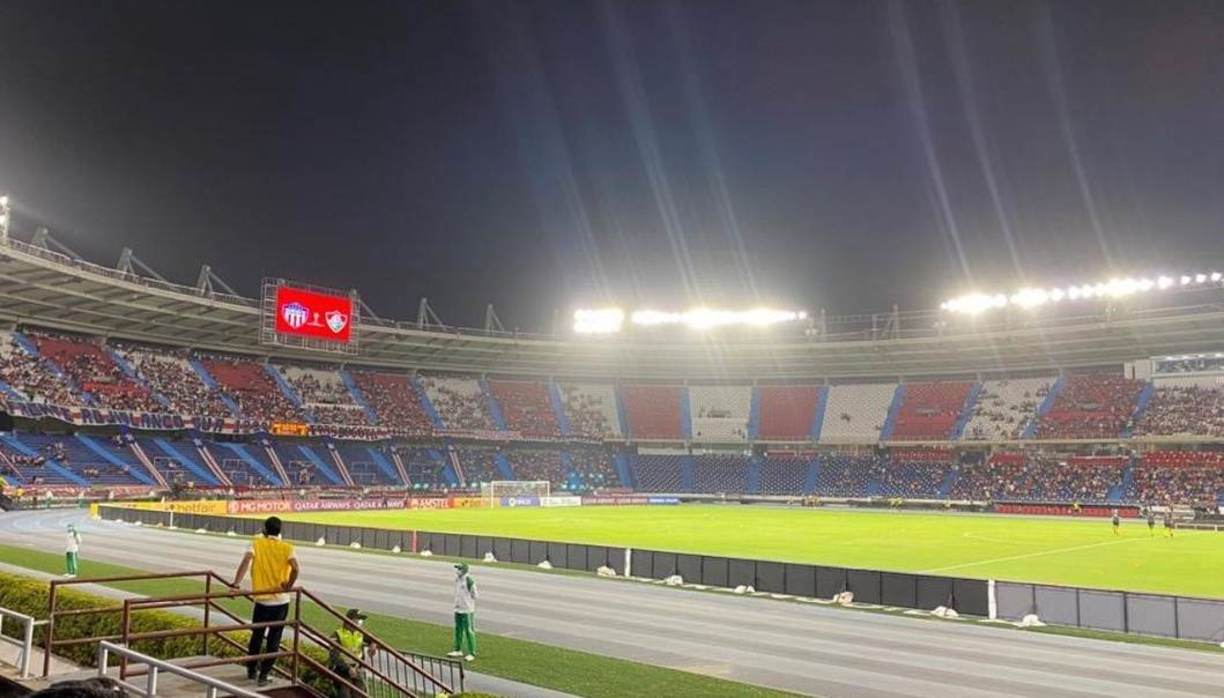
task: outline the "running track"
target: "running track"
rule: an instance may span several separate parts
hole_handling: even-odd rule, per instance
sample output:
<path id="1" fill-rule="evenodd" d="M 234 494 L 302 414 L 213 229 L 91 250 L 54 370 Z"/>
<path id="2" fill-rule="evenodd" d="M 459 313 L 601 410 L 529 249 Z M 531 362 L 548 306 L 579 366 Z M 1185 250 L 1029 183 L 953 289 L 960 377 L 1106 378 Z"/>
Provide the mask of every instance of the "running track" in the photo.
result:
<path id="1" fill-rule="evenodd" d="M 658 586 L 479 566 L 473 571 L 481 586 L 480 630 L 828 698 L 1030 696 L 1044 698 L 1137 695 L 1151 698 L 1224 695 L 1224 655 L 1030 633 L 965 622 L 943 622 L 762 599 L 671 589 Z M 245 541 L 84 520 L 78 510 L 0 513 L 0 542 L 60 552 L 65 524 L 74 520 L 83 526 L 82 557 L 156 571 L 210 568 L 232 575 Z M 299 546 L 303 585 L 342 605 L 449 625 L 453 569 L 441 562 Z"/>

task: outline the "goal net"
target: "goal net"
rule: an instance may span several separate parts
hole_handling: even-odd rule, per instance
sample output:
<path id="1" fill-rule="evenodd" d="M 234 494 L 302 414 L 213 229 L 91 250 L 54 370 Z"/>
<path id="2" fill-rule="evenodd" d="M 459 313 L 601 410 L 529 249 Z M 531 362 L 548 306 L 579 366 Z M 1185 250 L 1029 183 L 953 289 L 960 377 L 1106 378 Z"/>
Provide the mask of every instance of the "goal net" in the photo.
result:
<path id="1" fill-rule="evenodd" d="M 499 480 L 481 484 L 481 496 L 491 503 L 505 497 L 548 497 L 550 493 L 550 481 L 511 481 Z"/>

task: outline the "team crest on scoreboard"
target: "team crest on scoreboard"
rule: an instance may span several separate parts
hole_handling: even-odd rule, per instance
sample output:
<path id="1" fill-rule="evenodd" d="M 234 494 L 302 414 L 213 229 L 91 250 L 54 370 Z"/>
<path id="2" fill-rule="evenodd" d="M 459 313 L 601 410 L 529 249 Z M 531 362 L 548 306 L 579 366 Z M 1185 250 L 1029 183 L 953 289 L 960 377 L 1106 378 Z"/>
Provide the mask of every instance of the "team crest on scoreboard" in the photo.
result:
<path id="1" fill-rule="evenodd" d="M 325 317 L 328 328 L 334 333 L 338 334 L 343 331 L 348 322 L 347 316 L 342 312 L 335 310 L 326 312 Z"/>
<path id="2" fill-rule="evenodd" d="M 309 311 L 307 307 L 300 303 L 296 302 L 292 302 L 283 306 L 282 311 L 282 317 L 285 323 L 290 327 L 294 329 L 299 329 L 304 326 L 309 318 Z"/>

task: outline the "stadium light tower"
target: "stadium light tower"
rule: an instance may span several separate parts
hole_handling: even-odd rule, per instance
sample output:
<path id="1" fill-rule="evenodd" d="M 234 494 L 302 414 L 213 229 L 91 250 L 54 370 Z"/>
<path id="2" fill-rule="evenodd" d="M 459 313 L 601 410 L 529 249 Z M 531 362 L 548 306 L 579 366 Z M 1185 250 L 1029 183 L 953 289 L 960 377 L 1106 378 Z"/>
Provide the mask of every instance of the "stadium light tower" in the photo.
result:
<path id="1" fill-rule="evenodd" d="M 8 195 L 0 195 L 0 242 L 7 242 L 8 238 L 11 212 Z"/>

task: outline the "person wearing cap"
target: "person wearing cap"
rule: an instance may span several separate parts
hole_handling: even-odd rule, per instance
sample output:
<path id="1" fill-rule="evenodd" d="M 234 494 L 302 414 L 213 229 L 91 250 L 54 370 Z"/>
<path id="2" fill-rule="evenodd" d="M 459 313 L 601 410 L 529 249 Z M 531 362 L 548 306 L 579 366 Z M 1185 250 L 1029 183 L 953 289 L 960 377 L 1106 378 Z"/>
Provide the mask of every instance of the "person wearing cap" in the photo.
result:
<path id="1" fill-rule="evenodd" d="M 70 578 L 75 578 L 78 573 L 78 559 L 81 536 L 76 528 L 75 524 L 69 523 L 67 527 L 66 543 L 65 552 L 66 570 L 63 576 Z"/>
<path id="2" fill-rule="evenodd" d="M 454 639 L 453 650 L 447 655 L 454 657 L 463 656 L 466 661 L 474 661 L 476 652 L 475 616 L 477 592 L 476 583 L 469 573 L 468 563 L 459 563 L 454 566 L 457 574 L 455 582 L 454 603 Z"/>
<path id="3" fill-rule="evenodd" d="M 361 629 L 367 616 L 357 608 L 351 608 L 345 614 L 346 621 L 331 634 L 333 645 L 329 653 L 329 670 L 362 692 L 366 691 L 357 658 L 364 659 L 366 636 Z M 347 698 L 352 695 L 352 687 L 336 681 L 335 694 L 338 698 Z"/>

